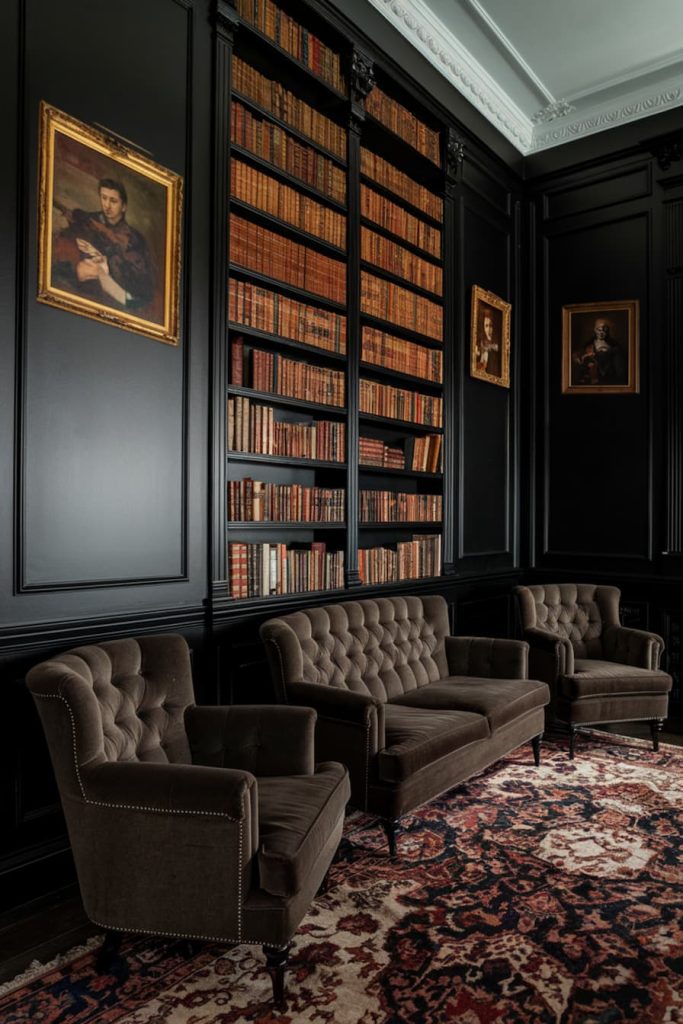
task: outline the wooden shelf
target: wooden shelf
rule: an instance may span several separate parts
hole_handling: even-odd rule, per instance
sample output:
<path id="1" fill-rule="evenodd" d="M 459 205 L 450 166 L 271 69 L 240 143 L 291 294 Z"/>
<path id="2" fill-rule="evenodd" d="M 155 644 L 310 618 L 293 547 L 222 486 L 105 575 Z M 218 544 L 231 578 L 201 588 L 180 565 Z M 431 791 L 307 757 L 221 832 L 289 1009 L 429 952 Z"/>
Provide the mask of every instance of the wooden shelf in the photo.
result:
<path id="1" fill-rule="evenodd" d="M 270 344 L 279 348 L 284 347 L 305 355 L 316 355 L 337 363 L 346 364 L 347 360 L 347 353 L 340 353 L 276 335 L 230 321 L 228 325 L 229 330 L 239 335 L 244 335 Z"/>
<path id="2" fill-rule="evenodd" d="M 346 472 L 348 467 L 346 462 L 341 463 L 332 461 L 307 459 L 303 457 L 283 456 L 258 453 L 246 453 L 229 450 L 226 455 L 229 462 L 263 463 L 286 466 L 294 466 L 305 469 L 316 469 L 316 468 Z"/>
<path id="3" fill-rule="evenodd" d="M 289 531 L 294 530 L 345 530 L 348 525 L 344 522 L 339 522 L 329 523 L 317 521 L 306 522 L 292 521 L 285 522 L 275 521 L 242 521 L 230 520 L 228 523 L 228 530 L 237 529 L 241 531 L 257 529 L 262 530 L 276 531 L 281 529 Z"/>
<path id="4" fill-rule="evenodd" d="M 443 267 L 443 260 L 440 258 L 414 244 L 401 236 L 394 233 L 385 228 L 380 224 L 366 217 L 361 217 L 360 222 L 361 226 L 369 229 L 404 248 L 411 253 L 438 267 Z"/>
<path id="5" fill-rule="evenodd" d="M 323 239 L 309 233 L 288 222 L 274 216 L 259 208 L 245 202 L 231 195 L 230 200 L 230 207 L 240 214 L 250 219 L 255 220 L 267 227 L 280 233 L 284 233 L 293 239 L 333 257 L 346 259 L 346 250 Z"/>
<path id="6" fill-rule="evenodd" d="M 379 265 L 366 260 L 361 260 L 361 270 L 371 273 L 373 276 L 380 277 L 389 282 L 407 290 L 411 291 L 424 298 L 438 305 L 443 306 L 444 302 L 443 296 L 425 289 L 402 277 L 384 269 Z"/>
<path id="7" fill-rule="evenodd" d="M 370 475 L 378 474 L 406 478 L 416 478 L 432 480 L 436 482 L 443 482 L 443 473 L 440 472 L 434 473 L 404 469 L 395 469 L 391 467 L 374 467 L 359 462 L 358 472 Z"/>
<path id="8" fill-rule="evenodd" d="M 231 141 L 231 153 L 235 156 L 251 163 L 263 172 L 279 179 L 294 188 L 305 193 L 317 201 L 343 213 L 347 214 L 347 208 L 345 204 L 320 191 L 313 186 L 291 174 L 286 169 L 281 168 L 248 149 Z"/>
<path id="9" fill-rule="evenodd" d="M 393 370 L 394 369 L 363 361 L 360 364 L 360 369 L 363 376 L 374 373 L 378 376 L 412 385 L 417 386 L 421 389 L 427 388 L 437 391 L 440 395 L 443 390 L 443 382 L 438 382 Z"/>
<path id="10" fill-rule="evenodd" d="M 338 417 L 346 417 L 348 410 L 342 407 L 312 402 L 297 398 L 259 391 L 241 386 L 229 385 L 227 389 L 228 395 L 248 397 L 256 401 L 263 402 L 267 404 L 298 408 L 334 415 Z"/>
<path id="11" fill-rule="evenodd" d="M 307 135 L 263 107 L 255 101 L 243 94 L 233 89 L 232 97 L 244 106 L 249 108 L 261 117 L 276 125 L 289 134 L 323 155 L 342 168 L 347 169 L 347 160 L 323 146 Z"/>
<path id="12" fill-rule="evenodd" d="M 420 333 L 413 330 L 361 311 L 360 315 L 361 321 L 369 326 L 375 327 L 385 332 L 427 347 L 443 349 L 443 343 L 442 341 Z"/>
<path id="13" fill-rule="evenodd" d="M 341 312 L 346 313 L 346 305 L 325 297 L 260 273 L 238 264 L 231 262 L 229 266 L 229 273 L 244 277 L 252 281 L 265 286 L 272 290 L 283 292 L 308 303 Z"/>
<path id="14" fill-rule="evenodd" d="M 358 414 L 360 423 L 366 422 L 374 425 L 390 427 L 395 430 L 406 430 L 412 432 L 442 434 L 444 428 L 435 426 L 407 421 L 362 412 Z"/>
<path id="15" fill-rule="evenodd" d="M 361 173 L 360 178 L 361 182 L 367 184 L 380 194 L 431 226 L 435 227 L 442 231 L 444 227 L 443 221 L 433 217 L 398 194 L 365 174 Z"/>
<path id="16" fill-rule="evenodd" d="M 409 530 L 414 532 L 423 529 L 428 531 L 437 533 L 442 530 L 443 526 L 442 522 L 427 521 L 429 522 L 416 521 L 396 522 L 392 521 L 388 522 L 383 521 L 371 522 L 359 521 L 359 528 L 368 530 L 393 529 Z"/>

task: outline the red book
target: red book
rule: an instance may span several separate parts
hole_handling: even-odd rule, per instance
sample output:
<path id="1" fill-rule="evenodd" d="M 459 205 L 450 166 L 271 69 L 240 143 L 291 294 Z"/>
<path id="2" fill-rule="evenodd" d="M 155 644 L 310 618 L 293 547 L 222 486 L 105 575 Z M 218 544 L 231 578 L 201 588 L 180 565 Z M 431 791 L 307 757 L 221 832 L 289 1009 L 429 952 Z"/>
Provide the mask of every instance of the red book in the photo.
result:
<path id="1" fill-rule="evenodd" d="M 242 337 L 232 339 L 230 354 L 230 375 L 232 384 L 241 386 L 243 383 L 243 369 L 244 343 Z"/>

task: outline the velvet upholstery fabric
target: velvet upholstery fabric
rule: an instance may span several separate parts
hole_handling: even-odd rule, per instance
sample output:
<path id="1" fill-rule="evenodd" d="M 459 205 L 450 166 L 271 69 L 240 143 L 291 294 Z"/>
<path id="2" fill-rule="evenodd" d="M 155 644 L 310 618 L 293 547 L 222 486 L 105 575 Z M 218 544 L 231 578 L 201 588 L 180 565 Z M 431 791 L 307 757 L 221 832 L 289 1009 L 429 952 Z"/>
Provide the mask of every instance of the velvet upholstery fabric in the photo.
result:
<path id="1" fill-rule="evenodd" d="M 304 707 L 196 708 L 194 704 L 189 650 L 183 637 L 170 635 L 121 640 L 79 648 L 34 667 L 26 677 L 44 727 L 59 787 L 86 913 L 98 925 L 116 930 L 240 942 L 245 940 L 280 946 L 291 938 L 328 868 L 339 840 L 350 789 L 346 769 L 338 764 L 314 765 L 315 711 Z"/>
<path id="2" fill-rule="evenodd" d="M 277 694 L 290 704 L 310 706 L 316 710 L 316 758 L 340 760 L 349 768 L 353 804 L 391 819 L 434 797 L 509 750 L 508 737 L 516 746 L 541 734 L 548 689 L 544 683 L 527 680 L 528 643 L 518 641 L 450 637 L 446 601 L 439 595 L 424 597 L 397 597 L 351 602 L 305 610 L 265 622 L 261 629 Z M 497 730 L 501 741 L 492 742 Z"/>
<path id="3" fill-rule="evenodd" d="M 530 644 L 530 669 L 549 684 L 552 696 L 550 708 L 551 717 L 575 725 L 664 719 L 668 711 L 668 695 L 672 685 L 671 677 L 659 668 L 664 648 L 663 640 L 657 634 L 621 626 L 619 620 L 620 591 L 616 587 L 587 584 L 544 584 L 516 588 L 524 639 Z"/>

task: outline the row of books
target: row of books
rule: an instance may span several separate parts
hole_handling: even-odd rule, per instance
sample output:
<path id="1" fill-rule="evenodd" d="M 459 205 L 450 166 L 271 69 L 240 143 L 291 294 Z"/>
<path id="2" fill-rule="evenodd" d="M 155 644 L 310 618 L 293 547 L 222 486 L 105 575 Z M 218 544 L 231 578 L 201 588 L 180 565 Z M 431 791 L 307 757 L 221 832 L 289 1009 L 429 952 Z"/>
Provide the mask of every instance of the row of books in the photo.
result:
<path id="1" fill-rule="evenodd" d="M 241 339 L 234 339 L 231 346 L 231 383 L 237 386 L 246 386 L 258 391 L 334 406 L 343 407 L 345 403 L 345 373 L 299 360 L 294 360 L 279 354 L 245 346 Z"/>
<path id="2" fill-rule="evenodd" d="M 368 228 L 361 226 L 361 255 L 362 259 L 437 295 L 442 296 L 442 269 L 430 262 L 424 260 L 405 248 Z"/>
<path id="3" fill-rule="evenodd" d="M 405 439 L 405 447 L 392 446 L 378 438 L 359 437 L 359 461 L 362 466 L 371 467 L 378 467 L 434 473 L 441 472 L 442 468 L 441 454 L 443 437 L 438 434 Z"/>
<path id="4" fill-rule="evenodd" d="M 360 379 L 360 408 L 361 412 L 384 417 L 438 427 L 442 426 L 442 398 L 424 394 L 365 379 Z"/>
<path id="5" fill-rule="evenodd" d="M 276 522 L 321 522 L 332 523 L 343 522 L 345 517 L 345 489 L 291 484 L 276 484 L 246 478 L 228 482 L 228 517 L 230 521 L 253 522 L 271 521 Z"/>
<path id="6" fill-rule="evenodd" d="M 340 56 L 306 28 L 295 21 L 271 0 L 236 0 L 236 8 L 239 14 L 291 55 L 338 90 L 345 91 L 345 85 L 341 72 Z"/>
<path id="7" fill-rule="evenodd" d="M 442 518 L 442 495 L 429 495 L 381 490 L 360 490 L 360 522 L 390 522 L 394 523 L 409 522 L 440 522 Z"/>
<path id="8" fill-rule="evenodd" d="M 324 542 L 314 542 L 308 547 L 288 547 L 282 543 L 259 544 L 243 543 L 228 543 L 230 596 L 237 599 L 261 596 L 261 597 L 340 588 L 344 586 L 344 551 L 327 552 Z"/>
<path id="9" fill-rule="evenodd" d="M 229 283 L 229 317 L 231 322 L 340 354 L 346 353 L 346 338 L 347 328 L 346 317 L 336 312 L 321 309 L 252 283 L 231 277 Z"/>
<path id="10" fill-rule="evenodd" d="M 363 362 L 370 363 L 437 383 L 441 383 L 443 378 L 443 355 L 441 350 L 425 347 L 406 340 L 397 338 L 382 331 L 368 326 L 363 326 L 361 358 Z"/>
<path id="11" fill-rule="evenodd" d="M 359 550 L 359 573 L 364 584 L 377 584 L 412 579 L 435 577 L 441 575 L 441 534 L 433 535 L 414 535 L 411 541 L 397 543 L 396 548 L 377 547 Z"/>
<path id="12" fill-rule="evenodd" d="M 405 453 L 403 448 L 390 445 L 380 439 L 360 436 L 359 441 L 359 461 L 360 465 L 399 469 L 403 470 L 405 466 Z"/>
<path id="13" fill-rule="evenodd" d="M 401 104 L 387 95 L 379 87 L 374 87 L 365 101 L 365 109 L 369 113 L 437 166 L 441 166 L 441 162 L 438 132 L 432 130 Z"/>
<path id="14" fill-rule="evenodd" d="M 230 260 L 240 266 L 341 303 L 346 300 L 346 268 L 345 263 L 327 256 L 236 215 L 230 214 Z"/>
<path id="15" fill-rule="evenodd" d="M 363 271 L 361 271 L 361 312 L 395 324 L 438 341 L 443 341 L 443 310 L 441 306 L 412 291 Z"/>
<path id="16" fill-rule="evenodd" d="M 346 460 L 346 428 L 343 422 L 328 421 L 300 422 L 276 421 L 273 408 L 253 401 L 244 395 L 228 399 L 227 447 L 229 451 L 341 463 Z"/>
<path id="17" fill-rule="evenodd" d="M 231 119 L 231 141 L 302 182 L 342 204 L 346 201 L 346 172 L 328 158 L 291 136 L 279 126 L 257 116 L 238 102 L 233 101 Z"/>
<path id="18" fill-rule="evenodd" d="M 231 179 L 232 195 L 250 205 L 292 225 L 297 228 L 343 249 L 346 241 L 346 220 L 345 216 L 246 164 L 234 159 L 231 162 Z"/>
<path id="19" fill-rule="evenodd" d="M 237 56 L 232 57 L 232 79 L 233 89 L 329 151 L 342 159 L 346 159 L 346 130 L 293 94 L 280 83 L 267 77 Z"/>
<path id="20" fill-rule="evenodd" d="M 389 232 L 402 238 L 438 259 L 441 258 L 441 230 L 426 223 L 364 184 L 361 184 L 361 215 Z"/>
<path id="21" fill-rule="evenodd" d="M 443 201 L 440 197 L 418 183 L 388 162 L 365 147 L 361 147 L 361 173 L 368 178 L 392 192 L 437 221 L 443 221 Z"/>

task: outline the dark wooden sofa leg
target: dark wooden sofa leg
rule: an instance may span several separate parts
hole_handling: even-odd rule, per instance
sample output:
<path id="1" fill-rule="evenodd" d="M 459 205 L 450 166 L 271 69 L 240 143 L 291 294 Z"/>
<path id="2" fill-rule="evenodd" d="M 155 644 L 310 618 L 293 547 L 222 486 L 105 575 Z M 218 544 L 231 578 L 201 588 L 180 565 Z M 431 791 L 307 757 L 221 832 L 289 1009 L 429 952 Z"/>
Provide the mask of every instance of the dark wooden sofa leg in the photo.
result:
<path id="1" fill-rule="evenodd" d="M 284 978 L 292 943 L 287 943 L 285 946 L 277 947 L 264 945 L 263 949 L 266 959 L 266 966 L 272 981 L 274 1007 L 279 1010 L 284 1010 L 286 1006 Z"/>
<path id="2" fill-rule="evenodd" d="M 663 728 L 664 719 L 656 719 L 650 722 L 650 727 L 653 749 L 654 752 L 658 752 L 659 748 L 659 734 Z"/>
<path id="3" fill-rule="evenodd" d="M 543 733 L 540 734 L 532 738 L 532 746 L 533 750 L 534 762 L 536 767 L 540 766 L 541 741 L 543 737 Z"/>
<path id="4" fill-rule="evenodd" d="M 116 974 L 124 961 L 120 953 L 123 936 L 121 932 L 107 931 L 103 943 L 95 953 L 95 966 L 98 974 Z"/>
<path id="5" fill-rule="evenodd" d="M 396 843 L 399 824 L 399 819 L 382 819 L 381 823 L 387 839 L 389 847 L 389 851 L 391 859 L 396 859 L 397 851 L 397 843 Z"/>
<path id="6" fill-rule="evenodd" d="M 569 754 L 570 759 L 574 759 L 575 752 L 575 748 L 576 736 L 579 730 L 577 726 L 570 725 Z"/>
<path id="7" fill-rule="evenodd" d="M 317 896 L 322 896 L 326 894 L 329 889 L 330 875 L 330 869 L 328 869 L 321 882 L 317 891 Z"/>

